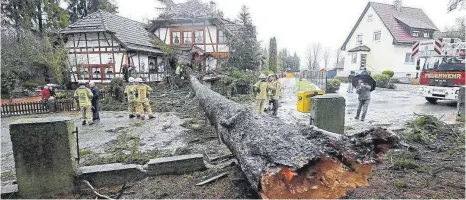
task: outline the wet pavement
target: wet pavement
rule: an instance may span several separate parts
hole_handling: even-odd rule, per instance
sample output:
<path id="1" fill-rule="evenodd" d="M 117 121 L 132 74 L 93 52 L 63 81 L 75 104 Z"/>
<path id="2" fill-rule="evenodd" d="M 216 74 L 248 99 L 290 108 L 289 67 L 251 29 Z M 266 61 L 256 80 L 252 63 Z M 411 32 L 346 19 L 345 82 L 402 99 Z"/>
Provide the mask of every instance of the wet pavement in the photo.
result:
<path id="1" fill-rule="evenodd" d="M 417 114 L 424 114 L 433 115 L 440 118 L 444 121 L 454 123 L 456 118 L 456 102 L 452 101 L 440 101 L 436 104 L 432 104 L 427 102 L 424 97 L 418 96 L 417 92 L 419 86 L 415 85 L 397 84 L 397 89 L 391 90 L 390 89 L 378 88 L 371 93 L 371 99 L 365 121 L 354 120 L 358 104 L 357 93 L 347 93 L 348 83 L 342 83 L 339 92 L 346 100 L 345 130 L 345 134 L 353 134 L 367 129 L 370 127 L 376 127 L 378 126 L 387 127 L 393 130 L 400 129 L 411 119 Z M 280 102 L 281 105 L 278 116 L 286 123 L 309 124 L 310 120 L 310 113 L 301 113 L 297 111 L 297 94 L 296 81 L 292 78 L 288 79 L 281 79 L 282 85 L 282 98 Z"/>
<path id="2" fill-rule="evenodd" d="M 140 137 L 140 144 L 139 149 L 142 151 L 151 151 L 156 150 L 160 152 L 171 152 L 175 151 L 179 148 L 185 148 L 187 145 L 184 140 L 178 139 L 186 129 L 180 126 L 185 121 L 179 118 L 175 113 L 168 112 L 166 113 L 154 113 L 156 118 L 149 120 L 133 119 L 129 119 L 126 112 L 114 112 L 106 111 L 100 113 L 101 121 L 91 126 L 86 125 L 82 126 L 77 112 L 62 113 L 5 117 L 1 121 L 1 171 L 14 170 L 14 159 L 12 151 L 12 145 L 9 130 L 9 124 L 17 120 L 27 118 L 42 118 L 50 116 L 57 117 L 68 117 L 74 120 L 75 124 L 78 128 L 79 132 L 79 145 L 80 149 L 90 149 L 96 153 L 102 153 L 105 149 L 109 147 L 112 142 L 116 140 L 118 135 L 123 134 L 128 134 L 132 136 Z"/>

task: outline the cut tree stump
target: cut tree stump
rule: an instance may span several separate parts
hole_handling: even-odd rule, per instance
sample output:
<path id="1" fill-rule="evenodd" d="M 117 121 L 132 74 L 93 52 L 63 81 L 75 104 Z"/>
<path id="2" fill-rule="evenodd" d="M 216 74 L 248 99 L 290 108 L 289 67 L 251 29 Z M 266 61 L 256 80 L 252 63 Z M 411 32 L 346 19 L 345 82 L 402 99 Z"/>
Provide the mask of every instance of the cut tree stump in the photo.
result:
<path id="1" fill-rule="evenodd" d="M 190 76 L 191 87 L 198 99 L 200 106 L 204 111 L 211 125 L 215 127 L 221 140 L 230 150 L 235 157 L 251 185 L 263 198 L 281 199 L 286 198 L 339 198 L 345 196 L 346 192 L 360 186 L 368 186 L 368 180 L 372 172 L 371 164 L 377 162 L 379 154 L 386 152 L 390 148 L 398 146 L 399 137 L 392 132 L 382 128 L 375 128 L 349 137 L 323 130 L 316 127 L 307 127 L 301 128 L 291 124 L 285 124 L 279 119 L 264 115 L 259 116 L 249 107 L 238 104 L 209 89 L 200 83 L 195 76 Z"/>

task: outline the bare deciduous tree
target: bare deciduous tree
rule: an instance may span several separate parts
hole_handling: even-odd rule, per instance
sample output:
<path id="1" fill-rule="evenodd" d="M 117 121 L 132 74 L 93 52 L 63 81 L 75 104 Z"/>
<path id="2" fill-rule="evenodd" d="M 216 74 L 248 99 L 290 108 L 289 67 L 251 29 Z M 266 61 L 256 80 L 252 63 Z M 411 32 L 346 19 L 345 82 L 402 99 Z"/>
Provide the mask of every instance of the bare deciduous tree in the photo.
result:
<path id="1" fill-rule="evenodd" d="M 466 0 L 450 0 L 448 4 L 448 9 L 447 7 L 448 12 L 450 12 L 456 10 L 462 10 L 466 8 Z"/>
<path id="2" fill-rule="evenodd" d="M 324 67 L 326 70 L 330 62 L 331 58 L 330 50 L 329 48 L 325 48 L 323 51 L 322 58 L 324 62 Z"/>
<path id="3" fill-rule="evenodd" d="M 340 48 L 337 48 L 335 54 L 336 59 L 335 66 L 336 67 L 338 66 L 341 61 L 342 63 L 342 56 L 343 58 L 342 52 Z"/>
<path id="4" fill-rule="evenodd" d="M 449 38 L 459 38 L 463 40 L 465 40 L 466 19 L 466 18 L 462 17 L 458 17 L 455 22 L 456 22 L 456 24 L 450 27 L 447 27 L 446 30 L 446 34 L 445 36 Z"/>
<path id="5" fill-rule="evenodd" d="M 321 43 L 317 42 L 318 43 L 313 43 L 307 50 L 307 56 L 306 58 L 308 62 L 308 68 L 311 70 L 319 70 L 319 64 L 322 59 L 322 47 Z"/>

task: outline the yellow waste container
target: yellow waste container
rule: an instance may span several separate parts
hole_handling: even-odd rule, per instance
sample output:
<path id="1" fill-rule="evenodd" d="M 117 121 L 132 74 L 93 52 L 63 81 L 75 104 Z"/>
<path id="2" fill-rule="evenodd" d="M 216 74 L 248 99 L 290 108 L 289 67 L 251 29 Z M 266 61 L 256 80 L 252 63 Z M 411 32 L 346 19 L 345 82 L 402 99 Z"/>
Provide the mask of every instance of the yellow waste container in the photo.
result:
<path id="1" fill-rule="evenodd" d="M 294 77 L 293 73 L 289 72 L 286 73 L 286 78 L 293 78 Z"/>
<path id="2" fill-rule="evenodd" d="M 321 95 L 325 93 L 323 90 L 316 90 L 312 91 L 299 91 L 298 94 L 298 99 L 297 108 L 298 112 L 308 113 L 310 112 L 311 102 L 311 97 L 318 95 Z"/>

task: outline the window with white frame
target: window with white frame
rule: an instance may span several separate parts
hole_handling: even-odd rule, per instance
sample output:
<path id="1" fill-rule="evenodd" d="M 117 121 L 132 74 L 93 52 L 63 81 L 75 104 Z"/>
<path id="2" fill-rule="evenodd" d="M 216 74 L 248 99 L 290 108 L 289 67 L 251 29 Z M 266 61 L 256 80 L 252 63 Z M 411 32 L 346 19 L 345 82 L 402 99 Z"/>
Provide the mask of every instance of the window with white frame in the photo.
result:
<path id="1" fill-rule="evenodd" d="M 357 53 L 352 53 L 351 56 L 351 63 L 353 64 L 357 62 Z"/>
<path id="2" fill-rule="evenodd" d="M 227 38 L 225 33 L 223 32 L 225 31 L 218 31 L 218 43 L 223 44 L 227 42 Z"/>
<path id="3" fill-rule="evenodd" d="M 373 40 L 376 41 L 380 41 L 381 37 L 381 31 L 376 31 L 375 33 L 374 31 L 374 36 Z"/>
<path id="4" fill-rule="evenodd" d="M 183 32 L 183 43 L 186 44 L 191 44 L 192 42 L 192 32 L 190 31 L 185 32 L 187 31 Z"/>
<path id="5" fill-rule="evenodd" d="M 357 35 L 356 41 L 357 39 L 356 43 L 357 45 L 362 44 L 363 40 L 363 36 L 364 35 L 361 34 Z"/>
<path id="6" fill-rule="evenodd" d="M 179 32 L 173 32 L 171 33 L 172 35 L 172 44 L 180 44 L 181 42 L 181 37 L 180 39 L 181 33 Z"/>
<path id="7" fill-rule="evenodd" d="M 419 31 L 412 31 L 412 36 L 415 37 L 419 37 Z"/>
<path id="8" fill-rule="evenodd" d="M 204 43 L 204 32 L 202 31 L 195 31 L 195 43 L 199 44 Z"/>
<path id="9" fill-rule="evenodd" d="M 373 14 L 368 14 L 367 22 L 368 20 L 368 22 L 372 22 L 373 20 Z"/>
<path id="10" fill-rule="evenodd" d="M 406 53 L 405 58 L 405 63 L 410 64 L 414 63 L 414 59 L 411 53 Z"/>
<path id="11" fill-rule="evenodd" d="M 429 32 L 424 32 L 424 38 L 429 38 L 430 36 Z"/>

